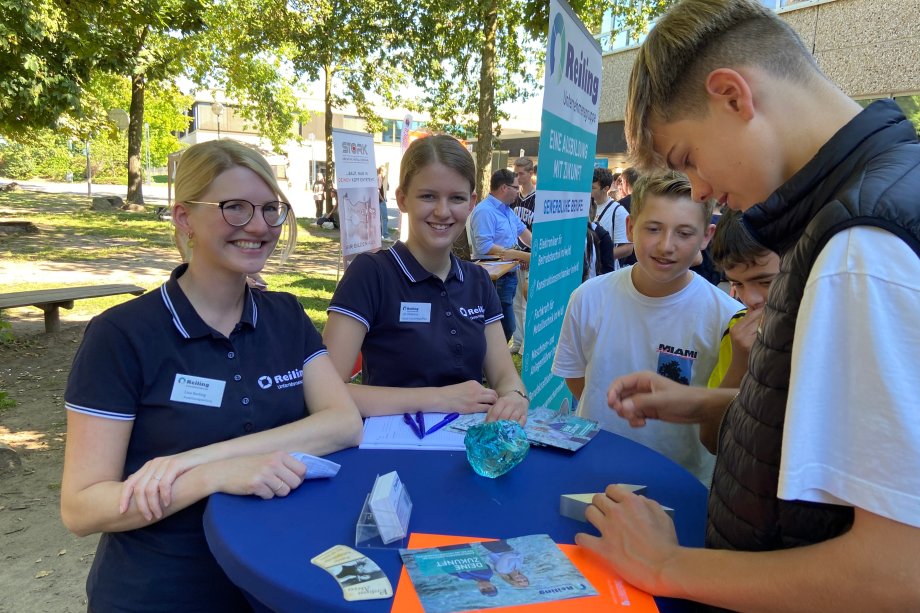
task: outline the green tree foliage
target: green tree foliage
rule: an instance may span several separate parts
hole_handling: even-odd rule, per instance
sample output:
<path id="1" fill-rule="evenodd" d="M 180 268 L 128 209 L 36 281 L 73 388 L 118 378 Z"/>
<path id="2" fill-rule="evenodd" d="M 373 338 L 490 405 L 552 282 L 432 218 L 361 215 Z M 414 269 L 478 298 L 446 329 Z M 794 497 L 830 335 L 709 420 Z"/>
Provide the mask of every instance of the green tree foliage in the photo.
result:
<path id="1" fill-rule="evenodd" d="M 128 111 L 129 121 L 127 132 L 128 146 L 128 183 L 127 198 L 128 202 L 143 203 L 141 168 L 141 153 L 143 134 L 145 95 L 148 85 L 170 82 L 184 70 L 187 58 L 197 43 L 196 35 L 205 29 L 205 0 L 121 0 L 117 2 L 99 3 L 97 10 L 88 16 L 99 30 L 107 33 L 100 55 L 99 67 L 115 74 L 128 75 L 131 80 L 131 98 Z"/>
<path id="2" fill-rule="evenodd" d="M 380 131 L 383 122 L 371 107 L 374 94 L 391 103 L 402 74 L 395 57 L 388 52 L 389 42 L 401 34 L 395 25 L 404 13 L 398 0 L 240 0 L 219 3 L 209 15 L 210 46 L 205 55 L 210 64 L 210 85 L 224 89 L 229 96 L 240 102 L 243 116 L 253 120 L 276 147 L 291 138 L 299 141 L 301 136 L 292 134 L 292 125 L 308 116 L 292 92 L 307 81 L 321 79 L 324 84 L 326 153 L 326 169 L 332 169 L 332 113 L 350 103 L 354 105 L 370 131 Z"/>
<path id="3" fill-rule="evenodd" d="M 66 179 L 68 172 L 73 172 L 75 177 L 83 177 L 85 165 L 81 163 L 83 150 L 81 144 L 74 144 L 66 135 L 46 128 L 38 128 L 22 134 L 16 142 L 8 142 L 0 146 L 0 175 L 13 179 L 26 180 L 37 178 L 62 181 Z"/>
<path id="4" fill-rule="evenodd" d="M 96 70 L 92 75 L 82 92 L 80 116 L 62 115 L 55 130 L 47 129 L 20 130 L 8 138 L 8 143 L 0 148 L 0 175 L 21 180 L 36 178 L 63 180 L 71 171 L 75 180 L 85 180 L 85 142 L 89 138 L 93 179 L 97 183 L 124 183 L 127 179 L 127 134 L 119 129 L 107 118 L 110 109 L 128 110 L 131 98 L 131 83 L 129 78 Z M 182 148 L 173 132 L 187 128 L 188 118 L 185 113 L 192 102 L 191 97 L 183 95 L 172 85 L 158 86 L 150 87 L 145 117 L 150 126 L 151 163 L 155 166 L 165 166 L 167 155 Z"/>
<path id="5" fill-rule="evenodd" d="M 538 88 L 542 74 L 548 25 L 548 3 L 544 0 L 487 0 L 477 3 L 460 3 L 444 0 L 410 0 L 411 6 L 404 9 L 410 17 L 399 39 L 401 56 L 408 63 L 425 93 L 418 102 L 420 106 L 431 114 L 433 127 L 461 134 L 474 133 L 477 138 L 476 155 L 480 193 L 486 193 L 492 152 L 501 133 L 502 106 L 510 102 L 526 99 Z M 605 11 L 612 10 L 618 26 L 638 33 L 647 29 L 649 22 L 665 10 L 674 0 L 573 0 L 570 4 L 591 32 L 598 30 Z"/>
<path id="6" fill-rule="evenodd" d="M 93 45 L 88 39 L 85 21 L 74 18 L 82 12 L 84 3 L 78 0 L 62 3 L 51 0 L 0 0 L 0 79 L 0 133 L 9 134 L 19 130 L 53 126 L 61 112 L 79 108 L 81 87 L 88 76 L 94 61 Z"/>

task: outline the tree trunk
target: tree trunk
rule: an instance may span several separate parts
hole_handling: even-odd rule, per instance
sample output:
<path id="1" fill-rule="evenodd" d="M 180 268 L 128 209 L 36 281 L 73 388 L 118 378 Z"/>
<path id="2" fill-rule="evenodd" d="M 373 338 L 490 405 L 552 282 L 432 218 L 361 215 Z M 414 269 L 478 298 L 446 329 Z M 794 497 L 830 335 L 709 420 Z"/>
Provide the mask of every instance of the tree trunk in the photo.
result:
<path id="1" fill-rule="evenodd" d="M 333 118 L 331 83 L 332 77 L 332 67 L 328 62 L 324 66 L 324 108 L 325 114 L 324 119 L 326 172 L 325 191 L 326 213 L 327 216 L 331 213 L 333 205 L 332 200 L 331 189 L 335 182 L 335 172 L 333 156 L 333 142 L 332 138 Z"/>
<path id="2" fill-rule="evenodd" d="M 481 55 L 481 65 L 479 89 L 479 115 L 477 131 L 477 142 L 475 147 L 477 171 L 477 186 L 480 200 L 489 192 L 489 181 L 491 173 L 491 165 L 493 138 L 493 126 L 495 110 L 494 105 L 494 81 L 496 61 L 496 47 L 498 12 L 497 0 L 490 0 L 483 6 L 484 44 Z"/>
<path id="3" fill-rule="evenodd" d="M 143 204 L 141 165 L 142 134 L 144 119 L 144 102 L 145 78 L 143 74 L 133 74 L 131 85 L 131 97 L 128 132 L 128 176 L 127 203 Z"/>

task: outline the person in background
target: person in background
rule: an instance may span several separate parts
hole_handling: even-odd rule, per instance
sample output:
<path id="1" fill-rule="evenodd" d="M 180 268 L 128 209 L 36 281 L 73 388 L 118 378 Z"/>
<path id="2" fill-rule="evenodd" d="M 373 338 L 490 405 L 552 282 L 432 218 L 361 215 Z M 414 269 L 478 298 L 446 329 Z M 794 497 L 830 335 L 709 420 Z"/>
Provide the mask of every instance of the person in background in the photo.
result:
<path id="1" fill-rule="evenodd" d="M 386 174 L 386 166 L 380 166 L 377 171 L 377 180 L 379 203 L 381 230 L 381 234 L 382 240 L 389 240 L 388 221 L 387 194 L 389 189 L 388 180 Z"/>
<path id="2" fill-rule="evenodd" d="M 612 257 L 615 258 L 614 270 L 620 269 L 619 259 L 629 257 L 633 252 L 633 245 L 629 242 L 626 232 L 626 220 L 629 214 L 627 207 L 608 196 L 608 191 L 613 182 L 613 175 L 607 168 L 594 168 L 593 175 L 591 197 L 595 210 L 599 212 L 596 217 L 589 217 L 604 228 L 613 241 Z"/>
<path id="3" fill-rule="evenodd" d="M 410 235 L 405 243 L 397 241 L 391 248 L 359 255 L 348 267 L 330 302 L 324 338 L 341 380 L 348 380 L 360 350 L 363 366 L 362 383 L 348 386 L 363 416 L 386 415 L 418 410 L 462 413 L 487 412 L 487 420 L 510 419 L 525 423 L 530 401 L 508 351 L 501 324 L 502 306 L 486 271 L 474 263 L 462 261 L 451 253 L 451 245 L 462 231 L 475 201 L 475 168 L 471 155 L 454 137 L 438 134 L 413 141 L 402 158 L 396 198 L 400 211 L 407 214 Z M 483 372 L 490 387 L 482 385 Z"/>
<path id="4" fill-rule="evenodd" d="M 315 180 L 312 186 L 313 197 L 315 205 L 315 218 L 318 219 L 323 216 L 324 211 L 325 193 L 325 180 L 322 173 L 317 173 Z"/>
<path id="5" fill-rule="evenodd" d="M 516 175 L 508 169 L 500 169 L 494 172 L 490 181 L 490 194 L 476 206 L 468 221 L 471 250 L 474 259 L 489 255 L 496 256 L 503 260 L 517 260 L 523 268 L 529 264 L 531 254 L 518 248 L 519 243 L 529 247 L 532 239 L 531 232 L 509 207 L 517 197 L 519 189 Z M 516 327 L 516 323 L 513 308 L 513 301 L 517 286 L 517 275 L 509 272 L 497 280 L 495 284 L 503 310 L 502 326 L 506 337 L 506 341 L 510 341 Z"/>
<path id="6" fill-rule="evenodd" d="M 255 150 L 228 139 L 195 144 L 183 153 L 178 166 L 172 220 L 192 254 L 188 262 L 179 266 L 161 288 L 103 312 L 90 322 L 75 357 L 65 393 L 67 437 L 61 492 L 61 513 L 64 524 L 79 536 L 102 532 L 87 582 L 88 606 L 91 611 L 250 611 L 243 593 L 227 578 L 207 547 L 201 519 L 209 495 L 216 492 L 269 498 L 287 495 L 303 483 L 306 467 L 287 453 L 295 451 L 323 455 L 358 444 L 361 434 L 360 416 L 344 385 L 339 381 L 319 334 L 293 295 L 250 290 L 245 278 L 261 270 L 286 227 L 289 236 L 282 257 L 291 253 L 296 235 L 295 219 L 267 162 Z M 293 378 L 283 386 L 278 385 L 282 375 Z"/>
<path id="7" fill-rule="evenodd" d="M 519 184 L 519 192 L 511 208 L 524 224 L 527 229 L 532 233 L 532 229 L 536 198 L 536 190 L 534 181 L 535 167 L 532 160 L 522 156 L 514 161 L 513 170 Z M 518 283 L 513 302 L 513 309 L 516 325 L 511 341 L 510 349 L 512 353 L 523 354 L 527 293 L 529 278 L 529 269 L 520 266 L 517 271 L 517 279 Z M 530 252 L 529 246 L 519 242 L 518 246 L 522 251 Z"/>

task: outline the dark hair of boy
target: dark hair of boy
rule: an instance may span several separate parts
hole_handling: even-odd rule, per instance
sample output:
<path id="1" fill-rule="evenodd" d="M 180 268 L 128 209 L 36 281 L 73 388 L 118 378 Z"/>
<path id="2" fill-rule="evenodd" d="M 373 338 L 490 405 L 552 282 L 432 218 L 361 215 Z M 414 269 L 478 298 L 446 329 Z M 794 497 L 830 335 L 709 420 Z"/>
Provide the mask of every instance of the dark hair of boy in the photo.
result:
<path id="1" fill-rule="evenodd" d="M 626 182 L 629 187 L 633 187 L 640 178 L 640 174 L 636 168 L 632 167 L 625 168 L 621 174 L 622 179 Z"/>
<path id="2" fill-rule="evenodd" d="M 608 189 L 613 183 L 613 174 L 608 168 L 598 167 L 593 169 L 592 183 L 597 182 L 602 189 Z"/>
<path id="3" fill-rule="evenodd" d="M 744 226 L 742 220 L 742 211 L 728 210 L 719 218 L 711 245 L 711 256 L 718 267 L 725 271 L 740 265 L 749 266 L 757 266 L 758 260 L 770 254 L 769 250 L 754 240 Z"/>

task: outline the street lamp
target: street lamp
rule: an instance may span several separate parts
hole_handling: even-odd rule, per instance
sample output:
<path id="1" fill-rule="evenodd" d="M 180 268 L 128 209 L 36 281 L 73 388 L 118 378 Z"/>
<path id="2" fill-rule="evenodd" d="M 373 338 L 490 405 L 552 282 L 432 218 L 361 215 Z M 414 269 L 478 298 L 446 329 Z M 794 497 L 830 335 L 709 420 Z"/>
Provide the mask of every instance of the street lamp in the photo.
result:
<path id="1" fill-rule="evenodd" d="M 216 116 L 217 120 L 217 135 L 218 141 L 220 138 L 220 117 L 223 112 L 225 108 L 222 103 L 214 101 L 210 106 L 212 113 Z"/>
<path id="2" fill-rule="evenodd" d="M 315 182 L 316 178 L 316 165 L 314 149 L 315 134 L 311 131 L 308 135 L 308 140 L 310 144 L 311 156 L 311 185 Z"/>

